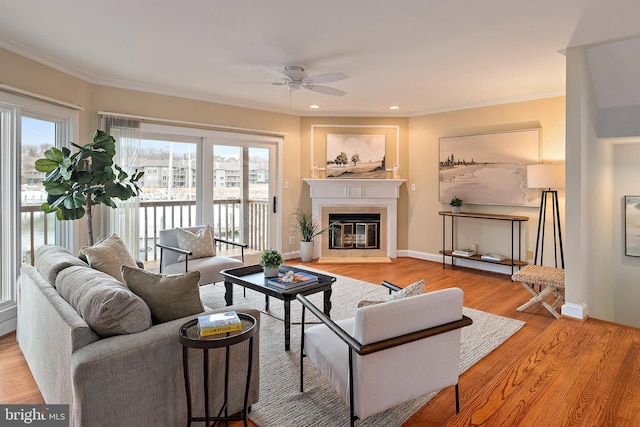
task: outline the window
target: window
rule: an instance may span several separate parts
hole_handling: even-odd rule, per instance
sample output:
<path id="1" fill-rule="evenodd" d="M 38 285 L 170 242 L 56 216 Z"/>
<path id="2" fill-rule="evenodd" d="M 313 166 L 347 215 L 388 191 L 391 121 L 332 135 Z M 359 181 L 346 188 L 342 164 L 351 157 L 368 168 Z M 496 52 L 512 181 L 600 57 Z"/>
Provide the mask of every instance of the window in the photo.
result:
<path id="1" fill-rule="evenodd" d="M 72 140 L 77 140 L 77 136 L 74 132 L 79 117 L 77 109 L 35 99 L 31 96 L 24 96 L 0 91 L 0 185 L 1 189 L 0 208 L 3 213 L 0 225 L 0 336 L 15 329 L 16 303 L 16 284 L 22 262 L 30 264 L 34 261 L 33 254 L 38 246 L 47 243 L 55 243 L 63 245 L 73 251 L 79 248 L 78 241 L 71 239 L 71 224 L 50 220 L 39 209 L 39 205 L 45 196 L 41 190 L 42 175 L 35 170 L 34 163 L 50 145 L 65 146 Z"/>

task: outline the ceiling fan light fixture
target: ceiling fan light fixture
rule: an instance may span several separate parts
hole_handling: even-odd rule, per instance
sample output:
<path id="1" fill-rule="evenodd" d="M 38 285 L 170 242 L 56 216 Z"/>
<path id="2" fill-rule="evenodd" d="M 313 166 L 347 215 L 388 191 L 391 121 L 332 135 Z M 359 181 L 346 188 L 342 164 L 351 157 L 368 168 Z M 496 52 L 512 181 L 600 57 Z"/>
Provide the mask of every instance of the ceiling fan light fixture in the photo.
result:
<path id="1" fill-rule="evenodd" d="M 277 82 L 272 82 L 272 85 L 281 86 L 286 86 L 290 92 L 295 90 L 304 89 L 335 96 L 343 96 L 347 92 L 328 86 L 319 85 L 316 83 L 328 83 L 343 80 L 349 77 L 343 73 L 326 73 L 313 76 L 308 76 L 304 66 L 296 65 L 285 65 L 280 73 L 283 77 Z"/>

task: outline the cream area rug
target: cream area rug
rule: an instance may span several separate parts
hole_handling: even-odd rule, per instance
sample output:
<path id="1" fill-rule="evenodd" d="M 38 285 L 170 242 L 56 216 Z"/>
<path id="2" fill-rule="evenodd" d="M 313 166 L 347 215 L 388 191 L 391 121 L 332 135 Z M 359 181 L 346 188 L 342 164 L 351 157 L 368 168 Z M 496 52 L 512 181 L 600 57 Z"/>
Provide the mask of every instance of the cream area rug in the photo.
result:
<path id="1" fill-rule="evenodd" d="M 245 298 L 241 287 L 234 285 L 234 305 L 256 308 L 262 310 L 260 336 L 260 401 L 253 406 L 249 418 L 260 427 L 271 427 L 344 426 L 349 424 L 349 408 L 309 361 L 305 358 L 304 393 L 299 392 L 300 319 L 301 307 L 298 301 L 292 301 L 291 352 L 284 351 L 283 303 L 271 298 L 269 313 L 264 312 L 264 295 L 247 289 Z M 473 319 L 473 325 L 462 329 L 460 370 L 461 374 L 505 341 L 523 326 L 524 322 L 464 307 L 463 313 Z M 337 281 L 333 284 L 331 317 L 335 320 L 351 317 L 361 299 L 384 299 L 388 293 L 386 288 L 346 277 L 336 275 Z M 399 426 L 437 394 L 432 393 L 363 420 L 357 422 L 357 426 Z M 201 295 L 204 305 L 213 308 L 224 307 L 224 284 L 201 286 Z M 322 310 L 322 293 L 307 297 Z M 308 311 L 306 322 L 315 319 Z M 451 402 L 451 411 L 455 412 L 455 401 Z"/>

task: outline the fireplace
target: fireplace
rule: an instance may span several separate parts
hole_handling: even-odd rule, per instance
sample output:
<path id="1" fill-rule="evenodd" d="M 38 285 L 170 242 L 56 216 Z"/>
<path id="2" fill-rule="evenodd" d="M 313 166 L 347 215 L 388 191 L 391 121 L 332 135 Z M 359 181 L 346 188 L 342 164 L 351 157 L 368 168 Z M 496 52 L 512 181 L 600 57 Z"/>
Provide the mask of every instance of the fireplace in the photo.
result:
<path id="1" fill-rule="evenodd" d="M 380 249 L 380 214 L 372 213 L 329 213 L 328 220 L 331 225 L 329 233 L 328 249 L 339 249 L 343 250 L 352 249 Z"/>
<path id="2" fill-rule="evenodd" d="M 397 257 L 397 200 L 399 196 L 399 187 L 406 181 L 403 179 L 304 179 L 310 187 L 310 194 L 312 201 L 312 215 L 321 219 L 322 227 L 327 227 L 337 217 L 340 221 L 340 237 L 332 232 L 322 237 L 321 244 L 316 244 L 314 250 L 314 258 L 323 257 Z"/>
<path id="3" fill-rule="evenodd" d="M 367 206 L 359 206 L 355 207 L 345 206 L 327 206 L 322 208 L 322 220 L 323 226 L 334 223 L 338 219 L 338 225 L 332 229 L 327 238 L 323 239 L 321 247 L 321 257 L 373 256 L 381 257 L 388 256 L 387 247 L 387 227 L 388 217 L 386 208 Z"/>

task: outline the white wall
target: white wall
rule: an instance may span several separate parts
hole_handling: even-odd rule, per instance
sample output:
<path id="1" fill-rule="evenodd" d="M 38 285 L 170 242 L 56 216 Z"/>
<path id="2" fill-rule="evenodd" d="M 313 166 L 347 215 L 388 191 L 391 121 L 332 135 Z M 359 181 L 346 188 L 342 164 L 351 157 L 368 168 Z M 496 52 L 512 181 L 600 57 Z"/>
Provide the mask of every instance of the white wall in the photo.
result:
<path id="1" fill-rule="evenodd" d="M 541 128 L 540 154 L 542 162 L 563 163 L 565 158 L 565 97 L 555 97 L 530 101 L 411 117 L 409 123 L 409 162 L 407 187 L 409 195 L 408 220 L 408 255 L 417 258 L 441 261 L 442 237 L 442 219 L 437 212 L 451 210 L 448 202 L 439 202 L 439 138 L 444 137 L 479 134 L 537 128 Z M 511 232 L 509 222 L 466 219 L 456 221 L 456 246 L 463 247 L 477 242 L 479 252 L 493 252 L 510 255 Z M 530 219 L 522 225 L 522 258 L 533 263 L 533 255 L 527 257 L 527 252 L 534 253 L 538 221 L 539 207 L 468 205 L 463 205 L 463 211 L 526 216 Z M 553 265 L 553 251 L 552 247 L 553 221 L 548 220 L 545 238 L 545 265 Z M 565 229 L 564 193 L 562 189 L 559 193 L 559 201 L 563 233 Z M 493 268 L 494 264 L 478 263 L 460 259 L 478 268 Z M 447 222 L 447 244 L 450 248 L 450 218 Z M 510 272 L 510 268 L 499 268 L 501 272 Z M 565 254 L 569 249 L 565 244 Z"/>
<path id="2" fill-rule="evenodd" d="M 615 286 L 613 291 L 614 301 L 614 314 L 613 321 L 633 326 L 640 327 L 640 311 L 637 306 L 640 301 L 640 280 L 637 276 L 640 272 L 640 257 L 630 257 L 625 255 L 624 246 L 624 195 L 640 195 L 640 139 L 635 143 L 617 144 L 613 146 L 614 152 L 614 183 L 612 195 L 614 209 L 614 238 L 613 257 L 615 276 Z"/>
<path id="3" fill-rule="evenodd" d="M 590 252 L 588 248 L 588 222 L 591 218 L 588 214 L 588 149 L 590 141 L 595 140 L 595 131 L 596 113 L 594 93 L 584 48 L 579 47 L 567 49 L 566 128 L 566 218 L 570 218 L 566 227 L 566 237 L 567 247 L 565 275 L 565 303 L 562 308 L 562 314 L 584 319 L 588 314 L 589 292 L 589 276 L 588 268 Z"/>
<path id="4" fill-rule="evenodd" d="M 565 302 L 562 313 L 576 317 L 591 317 L 640 327 L 640 311 L 637 306 L 640 299 L 640 289 L 638 277 L 640 270 L 640 258 L 624 256 L 624 220 L 623 199 L 625 195 L 640 194 L 640 136 L 640 110 L 638 106 L 621 107 L 598 110 L 595 96 L 594 85 L 586 57 L 587 48 L 577 47 L 567 49 L 567 181 L 566 198 L 567 246 L 576 249 L 567 252 Z M 627 143 L 615 143 L 615 138 L 620 138 Z"/>

